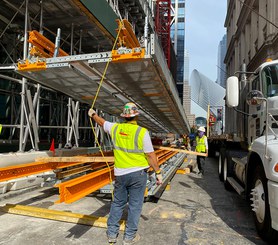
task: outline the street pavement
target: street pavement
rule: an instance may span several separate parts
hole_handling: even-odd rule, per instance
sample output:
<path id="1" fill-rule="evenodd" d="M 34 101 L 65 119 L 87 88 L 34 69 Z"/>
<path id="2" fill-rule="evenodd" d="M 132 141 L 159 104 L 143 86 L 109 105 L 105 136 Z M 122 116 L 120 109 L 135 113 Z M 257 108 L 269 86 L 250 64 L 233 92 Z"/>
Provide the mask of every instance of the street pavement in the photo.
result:
<path id="1" fill-rule="evenodd" d="M 202 177 L 196 174 L 196 168 L 190 174 L 176 174 L 171 181 L 169 190 L 165 190 L 159 200 L 144 203 L 138 231 L 142 239 L 136 244 L 141 245 L 202 245 L 215 244 L 219 245 L 230 244 L 242 245 L 247 244 L 265 244 L 256 233 L 251 211 L 247 202 L 234 192 L 229 192 L 224 189 L 223 183 L 219 181 L 217 172 L 218 162 L 212 158 L 208 158 L 205 167 L 205 175 Z M 82 244 L 100 245 L 107 244 L 105 229 L 88 226 L 12 214 L 0 213 L 0 244 L 11 245 L 50 245 Z M 59 194 L 55 188 L 40 188 L 17 195 L 10 194 L 0 195 L 0 207 L 8 203 L 34 206 L 77 213 L 99 216 L 107 216 L 109 211 L 111 195 L 94 193 L 72 204 L 55 204 Z M 122 244 L 123 232 L 120 232 L 117 244 Z M 126 219 L 126 210 L 122 218 Z"/>

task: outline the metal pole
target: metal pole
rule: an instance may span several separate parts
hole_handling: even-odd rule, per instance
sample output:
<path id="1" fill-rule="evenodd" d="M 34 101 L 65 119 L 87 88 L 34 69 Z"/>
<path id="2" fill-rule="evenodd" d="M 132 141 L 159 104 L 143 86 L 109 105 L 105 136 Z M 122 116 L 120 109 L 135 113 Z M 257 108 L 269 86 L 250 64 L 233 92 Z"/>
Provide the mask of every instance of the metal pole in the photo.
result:
<path id="1" fill-rule="evenodd" d="M 59 28 L 58 27 L 57 34 L 55 41 L 55 46 L 54 57 L 58 57 L 59 53 L 60 43 L 61 29 Z"/>
<path id="2" fill-rule="evenodd" d="M 148 22 L 149 8 L 147 8 L 147 12 L 145 18 L 144 34 L 144 46 L 146 50 L 146 53 L 148 53 L 148 30 L 149 32 L 148 27 Z"/>
<path id="3" fill-rule="evenodd" d="M 43 33 L 43 0 L 41 0 L 40 3 L 40 26 L 39 30 L 41 31 L 39 31 L 42 35 Z"/>
<path id="4" fill-rule="evenodd" d="M 68 113 L 67 124 L 67 131 L 66 140 L 66 144 L 67 146 L 69 142 L 70 143 L 69 139 L 70 131 L 70 123 L 71 111 L 70 113 L 71 109 L 71 103 L 72 99 L 70 97 L 68 100 L 68 106 L 67 104 L 68 109 Z"/>
<path id="5" fill-rule="evenodd" d="M 81 54 L 82 50 L 82 40 L 83 30 L 80 30 L 80 34 L 79 45 L 79 54 Z"/>
<path id="6" fill-rule="evenodd" d="M 74 29 L 74 25 L 72 22 L 71 27 L 71 42 L 70 55 L 73 55 L 73 48 L 74 44 L 73 43 Z"/>
<path id="7" fill-rule="evenodd" d="M 27 80 L 26 78 L 22 78 L 22 85 L 21 100 L 21 104 L 20 123 L 20 128 L 19 147 L 19 151 L 22 152 L 23 150 L 23 146 L 24 128 L 24 116 L 25 98 L 25 86 L 27 82 Z M 25 60 L 27 56 L 27 51 L 28 45 L 27 41 L 28 37 L 27 27 L 28 29 L 28 6 L 29 0 L 26 0 L 25 3 L 26 7 L 25 8 L 25 25 L 24 40 L 23 59 L 24 60 Z"/>
<path id="8" fill-rule="evenodd" d="M 36 120 L 38 128 L 39 128 L 39 122 L 40 108 L 40 97 L 41 85 L 39 84 L 37 84 L 37 92 L 38 96 L 36 110 Z"/>

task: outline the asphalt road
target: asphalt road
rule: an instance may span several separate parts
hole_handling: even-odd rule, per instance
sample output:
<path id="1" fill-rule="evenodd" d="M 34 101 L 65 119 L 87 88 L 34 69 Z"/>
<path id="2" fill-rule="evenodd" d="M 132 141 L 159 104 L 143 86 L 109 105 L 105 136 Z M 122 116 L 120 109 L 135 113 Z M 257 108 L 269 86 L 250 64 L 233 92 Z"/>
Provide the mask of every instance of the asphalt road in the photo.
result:
<path id="1" fill-rule="evenodd" d="M 215 159 L 208 158 L 205 167 L 206 171 L 203 177 L 198 176 L 194 171 L 189 174 L 176 174 L 170 183 L 170 190 L 164 191 L 160 199 L 156 202 L 148 202 L 144 203 L 138 231 L 142 239 L 136 244 L 141 245 L 151 244 L 160 245 L 222 244 L 235 244 L 239 245 L 248 244 L 266 244 L 258 236 L 253 223 L 252 212 L 248 206 L 248 203 L 234 192 L 227 192 L 224 188 L 223 183 L 219 181 L 217 172 L 218 164 Z M 77 244 L 87 244 L 98 245 L 107 244 L 105 229 L 56 221 L 4 213 L 0 213 L 0 244 L 11 245 L 22 245 Z M 110 203 L 110 195 L 92 194 L 72 204 L 54 204 L 58 197 L 57 189 L 51 188 L 40 188 L 20 195 L 9 197 L 11 195 L 0 196 L 0 207 L 8 203 L 37 206 L 52 209 L 99 216 L 108 216 Z M 122 244 L 123 232 L 119 236 L 117 244 Z M 125 213 L 123 218 L 127 217 Z"/>

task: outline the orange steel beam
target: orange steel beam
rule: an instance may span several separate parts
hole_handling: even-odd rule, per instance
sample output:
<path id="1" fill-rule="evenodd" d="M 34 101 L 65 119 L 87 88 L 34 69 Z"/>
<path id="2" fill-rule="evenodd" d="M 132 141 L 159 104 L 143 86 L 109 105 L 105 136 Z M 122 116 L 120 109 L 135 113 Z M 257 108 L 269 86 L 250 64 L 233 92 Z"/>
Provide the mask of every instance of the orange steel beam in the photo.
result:
<path id="1" fill-rule="evenodd" d="M 157 156 L 159 166 L 161 165 L 169 159 L 178 153 L 179 152 L 173 152 L 165 150 L 159 150 L 155 151 L 155 152 Z M 148 171 L 150 172 L 154 170 L 153 169 L 151 166 Z"/>
<path id="2" fill-rule="evenodd" d="M 55 50 L 55 44 L 38 32 L 39 31 L 34 30 L 29 33 L 29 38 L 28 42 L 32 44 L 35 48 L 32 51 L 31 49 L 31 54 L 41 57 L 43 57 L 48 58 L 53 57 Z M 60 48 L 59 47 L 59 52 L 58 56 L 67 56 L 70 54 L 68 54 Z"/>
<path id="3" fill-rule="evenodd" d="M 84 165 L 86 166 L 78 167 L 66 170 L 60 172 L 56 172 L 56 176 L 58 179 L 62 179 L 66 177 L 72 176 L 76 174 L 79 174 L 90 170 L 93 168 L 89 165 Z"/>
<path id="4" fill-rule="evenodd" d="M 35 62 L 30 62 L 28 59 L 23 62 L 18 62 L 18 69 L 21 71 L 33 71 L 42 70 L 46 70 L 46 63 L 47 62 L 38 60 Z"/>
<path id="5" fill-rule="evenodd" d="M 73 166 L 82 164 L 90 162 L 90 161 L 84 159 L 87 159 L 82 157 L 83 161 L 59 162 L 35 162 L 26 164 L 22 164 L 14 166 L 4 168 L 0 168 L 0 182 L 27 176 L 35 174 L 54 170 Z M 98 159 L 99 162 L 101 162 L 102 157 L 94 157 L 94 159 Z M 91 158 L 92 161 L 92 157 L 89 157 L 87 158 Z"/>
<path id="6" fill-rule="evenodd" d="M 64 202 L 67 203 L 71 203 L 78 200 L 110 183 L 110 174 L 113 179 L 114 174 L 113 173 L 114 167 L 110 167 L 110 169 L 108 168 L 103 169 L 86 175 L 81 177 L 64 182 L 55 186 L 59 188 L 60 198 L 56 203 L 60 203 Z"/>
<path id="7" fill-rule="evenodd" d="M 112 53 L 112 62 L 130 62 L 139 60 L 143 58 L 144 58 L 145 54 L 145 50 L 144 48 L 143 48 L 136 49 L 131 49 L 133 50 L 129 53 L 121 53 L 120 51 L 116 50 L 112 50 L 111 55 Z"/>
<path id="8" fill-rule="evenodd" d="M 73 163 L 54 163 L 36 162 L 32 162 L 34 163 L 22 164 L 18 165 L 4 168 L 0 168 L 0 182 L 17 178 L 24 177 L 30 175 L 49 171 L 61 168 L 63 168 L 80 164 L 84 163 L 85 162 Z"/>
<path id="9" fill-rule="evenodd" d="M 133 30 L 132 26 L 128 20 L 124 19 L 123 18 L 122 23 L 118 18 L 116 21 L 118 24 L 118 29 L 116 29 L 117 34 L 120 28 L 118 47 L 119 46 L 124 46 L 128 48 L 133 48 L 140 47 L 140 44 Z"/>
<path id="10" fill-rule="evenodd" d="M 158 164 L 161 165 L 162 164 L 172 157 L 178 153 L 176 152 L 171 152 L 163 156 L 158 160 Z"/>
<path id="11" fill-rule="evenodd" d="M 74 168 L 69 169 L 59 172 L 56 173 L 57 178 L 60 179 L 67 177 L 84 172 L 91 170 L 93 170 L 95 171 L 107 166 L 107 164 L 105 163 L 92 163 L 94 164 L 85 165 L 80 167 L 76 166 L 72 167 Z M 114 163 L 109 163 L 109 166 L 112 166 L 113 164 Z"/>
<path id="12" fill-rule="evenodd" d="M 105 157 L 99 156 L 74 156 L 70 157 L 41 157 L 36 159 L 36 161 L 43 162 L 107 162 L 114 162 L 114 157 L 112 156 L 103 156 Z"/>

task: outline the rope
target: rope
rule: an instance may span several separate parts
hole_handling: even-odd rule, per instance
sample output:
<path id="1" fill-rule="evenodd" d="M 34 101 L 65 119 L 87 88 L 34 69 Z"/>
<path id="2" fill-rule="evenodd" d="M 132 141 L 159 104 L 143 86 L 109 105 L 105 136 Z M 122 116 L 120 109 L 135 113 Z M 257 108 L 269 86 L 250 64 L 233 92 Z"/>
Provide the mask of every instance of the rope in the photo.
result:
<path id="1" fill-rule="evenodd" d="M 105 68 L 100 81 L 96 94 L 92 103 L 91 107 L 93 110 L 96 101 L 98 97 L 100 90 L 101 87 L 106 73 L 108 68 L 111 61 L 110 59 L 109 59 L 106 64 Z M 104 152 L 103 154 L 102 148 L 99 142 L 93 125 L 92 119 L 90 116 L 90 122 L 93 133 L 95 138 L 95 142 L 96 142 L 102 156 L 103 158 L 104 156 Z M 115 49 L 119 36 L 121 30 L 123 26 L 122 21 L 120 23 L 118 32 L 114 43 L 112 48 L 112 52 Z M 109 177 L 110 181 L 111 189 L 113 188 L 112 181 L 112 176 L 111 169 L 107 161 L 106 160 L 106 164 L 109 170 Z M 112 191 L 112 200 L 114 199 L 114 195 Z"/>

